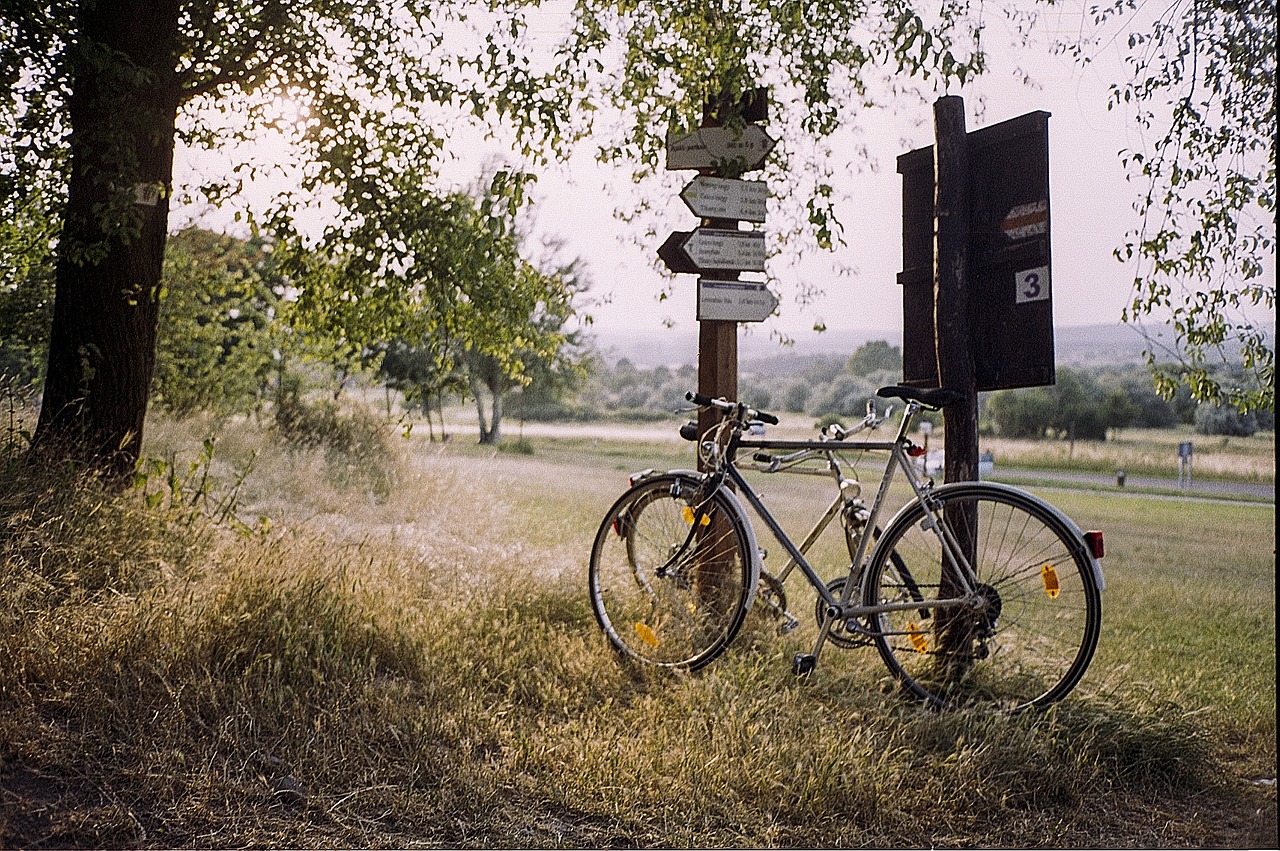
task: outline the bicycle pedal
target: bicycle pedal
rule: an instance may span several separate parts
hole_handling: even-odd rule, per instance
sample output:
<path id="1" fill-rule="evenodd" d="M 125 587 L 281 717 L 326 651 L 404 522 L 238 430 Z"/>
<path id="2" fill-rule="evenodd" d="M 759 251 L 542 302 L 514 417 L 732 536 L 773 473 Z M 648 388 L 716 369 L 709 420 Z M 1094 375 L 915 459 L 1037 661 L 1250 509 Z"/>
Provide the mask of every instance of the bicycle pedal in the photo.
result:
<path id="1" fill-rule="evenodd" d="M 792 668 L 794 676 L 807 676 L 815 669 L 817 660 L 815 655 L 808 653 L 797 653 L 793 659 Z"/>
<path id="2" fill-rule="evenodd" d="M 780 636 L 788 634 L 796 629 L 800 624 L 799 620 L 787 612 L 783 612 L 781 616 L 783 620 L 776 628 L 776 633 Z"/>

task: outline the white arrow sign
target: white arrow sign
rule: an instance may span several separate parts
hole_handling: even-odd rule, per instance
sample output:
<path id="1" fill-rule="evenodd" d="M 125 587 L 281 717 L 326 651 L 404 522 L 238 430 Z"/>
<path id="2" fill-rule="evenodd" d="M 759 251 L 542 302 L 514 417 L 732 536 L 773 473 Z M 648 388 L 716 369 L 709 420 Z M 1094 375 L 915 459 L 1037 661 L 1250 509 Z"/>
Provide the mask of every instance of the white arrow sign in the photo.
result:
<path id="1" fill-rule="evenodd" d="M 778 305 L 778 299 L 770 292 L 765 284 L 739 281 L 724 281 L 699 278 L 697 297 L 697 319 L 742 322 L 760 322 L 769 317 Z"/>
<path id="2" fill-rule="evenodd" d="M 747 181 L 699 175 L 681 191 L 680 197 L 694 214 L 701 217 L 741 220 L 757 223 L 765 223 L 768 192 L 767 184 L 761 181 Z"/>
<path id="3" fill-rule="evenodd" d="M 764 271 L 766 255 L 765 236 L 763 232 L 749 231 L 721 230 L 708 228 L 697 228 L 684 242 L 682 248 L 697 269 L 728 269 L 744 271 Z"/>
<path id="4" fill-rule="evenodd" d="M 667 170 L 713 168 L 741 161 L 744 171 L 760 169 L 775 143 L 762 128 L 753 124 L 744 127 L 739 131 L 725 127 L 715 127 L 703 128 L 681 137 L 669 132 L 667 143 Z"/>

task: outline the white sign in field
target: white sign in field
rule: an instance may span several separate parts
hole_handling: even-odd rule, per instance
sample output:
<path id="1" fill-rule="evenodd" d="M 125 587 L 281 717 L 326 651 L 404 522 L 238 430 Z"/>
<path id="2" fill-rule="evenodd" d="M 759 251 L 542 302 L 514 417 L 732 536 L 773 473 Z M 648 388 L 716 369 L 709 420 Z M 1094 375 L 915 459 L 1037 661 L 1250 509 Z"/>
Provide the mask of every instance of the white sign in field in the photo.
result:
<path id="1" fill-rule="evenodd" d="M 1048 266 L 1043 266 L 1017 272 L 1015 276 L 1016 293 L 1015 298 L 1015 304 L 1020 304 L 1050 300 L 1050 270 Z"/>
<path id="2" fill-rule="evenodd" d="M 743 171 L 752 171 L 763 167 L 765 159 L 776 143 L 760 126 L 752 124 L 738 130 L 725 127 L 713 127 L 703 128 L 682 136 L 669 132 L 667 142 L 667 170 L 712 168 L 718 168 L 738 163 Z"/>
<path id="3" fill-rule="evenodd" d="M 680 197 L 694 214 L 701 217 L 741 220 L 756 223 L 765 223 L 768 192 L 767 184 L 761 181 L 748 181 L 699 175 L 681 191 Z"/>
<path id="4" fill-rule="evenodd" d="M 778 304 L 778 300 L 764 283 L 714 280 L 699 277 L 697 295 L 697 319 L 701 321 L 708 320 L 746 322 L 760 322 L 771 316 Z"/>

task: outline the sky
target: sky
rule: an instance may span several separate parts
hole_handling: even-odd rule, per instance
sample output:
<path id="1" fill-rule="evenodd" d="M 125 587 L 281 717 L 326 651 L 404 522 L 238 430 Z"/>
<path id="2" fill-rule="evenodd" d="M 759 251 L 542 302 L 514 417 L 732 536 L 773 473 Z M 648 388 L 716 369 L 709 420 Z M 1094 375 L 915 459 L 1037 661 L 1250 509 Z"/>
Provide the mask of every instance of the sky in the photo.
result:
<path id="1" fill-rule="evenodd" d="M 1133 266 L 1117 261 L 1112 253 L 1141 222 L 1132 206 L 1144 186 L 1128 181 L 1118 152 L 1146 146 L 1128 111 L 1107 109 L 1109 86 L 1125 77 L 1118 43 L 1101 44 L 1085 66 L 1047 49 L 1057 21 L 1069 36 L 1083 14 L 1076 8 L 1042 20 L 1039 48 L 1008 49 L 997 30 L 988 42 L 990 71 L 955 93 L 964 97 L 969 131 L 1037 110 L 1049 111 L 1052 284 L 1055 326 L 1117 324 L 1132 295 Z M 901 290 L 895 279 L 901 265 L 901 177 L 895 169 L 898 155 L 933 142 L 932 102 L 905 99 L 860 117 L 858 137 L 837 137 L 834 149 L 836 214 L 843 226 L 844 245 L 833 252 L 808 250 L 797 263 L 772 259 L 764 278 L 780 299 L 779 312 L 758 329 L 798 339 L 812 335 L 816 323 L 833 330 L 888 332 L 902 329 Z M 536 234 L 563 241 L 562 257 L 582 257 L 593 281 L 587 310 L 598 334 L 696 328 L 695 275 L 669 275 L 657 260 L 656 250 L 670 231 L 694 229 L 699 222 L 677 196 L 694 172 L 661 173 L 635 184 L 628 167 L 597 164 L 593 145 L 583 144 L 567 164 L 540 172 L 529 212 Z M 455 173 L 458 185 L 471 185 L 493 156 L 510 152 L 460 136 L 446 170 Z M 632 209 L 642 197 L 655 208 L 639 221 L 626 222 L 615 213 Z M 771 212 L 796 191 L 775 181 L 769 185 Z M 799 278 L 822 293 L 808 305 L 797 304 Z M 779 150 L 803 146 L 807 140 L 779 139 Z M 775 236 L 767 221 L 762 227 L 771 246 Z"/>
<path id="2" fill-rule="evenodd" d="M 1145 149 L 1141 132 L 1126 109 L 1108 109 L 1110 85 L 1125 79 L 1120 42 L 1099 44 L 1087 66 L 1047 49 L 1056 24 L 1072 36 L 1084 13 L 1069 9 L 1042 21 L 1041 47 L 1013 52 L 992 38 L 990 71 L 957 93 L 966 99 L 966 126 L 970 131 L 1036 110 L 1049 111 L 1051 239 L 1054 320 L 1056 327 L 1118 323 L 1131 298 L 1135 266 L 1118 261 L 1112 253 L 1142 223 L 1132 205 L 1145 186 L 1127 181 L 1120 151 Z M 586 149 L 564 173 L 543 175 L 534 194 L 538 229 L 565 238 L 568 250 L 588 260 L 595 283 L 592 294 L 607 301 L 590 308 L 596 328 L 601 333 L 695 326 L 695 275 L 669 276 L 656 261 L 656 250 L 669 231 L 694 229 L 699 223 L 677 196 L 693 171 L 656 176 L 644 186 L 632 186 L 626 169 L 598 166 Z M 798 306 L 792 269 L 764 276 L 781 300 L 779 313 L 762 326 L 792 337 L 812 334 L 816 322 L 834 330 L 883 331 L 902 328 L 901 290 L 895 279 L 901 265 L 901 177 L 896 171 L 897 155 L 933 143 L 932 102 L 900 103 L 865 120 L 859 141 L 873 161 L 851 156 L 838 170 L 836 214 L 844 226 L 845 245 L 833 252 L 809 251 L 799 269 L 805 280 L 824 291 L 811 305 Z M 650 236 L 614 217 L 614 210 L 628 207 L 634 192 L 658 202 L 657 234 Z M 774 198 L 787 194 L 788 186 L 769 185 Z"/>

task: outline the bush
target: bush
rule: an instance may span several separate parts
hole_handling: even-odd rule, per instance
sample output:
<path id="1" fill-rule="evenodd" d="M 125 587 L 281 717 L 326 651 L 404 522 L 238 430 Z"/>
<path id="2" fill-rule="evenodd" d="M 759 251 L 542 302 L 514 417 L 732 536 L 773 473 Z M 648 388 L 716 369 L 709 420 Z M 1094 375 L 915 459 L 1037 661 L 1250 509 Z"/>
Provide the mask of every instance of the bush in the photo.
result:
<path id="1" fill-rule="evenodd" d="M 275 407 L 275 428 L 285 443 L 295 450 L 323 450 L 329 480 L 341 487 L 365 487 L 382 501 L 388 497 L 396 479 L 396 458 L 390 446 L 386 424 L 363 410 L 344 411 L 334 402 L 326 400 L 316 403 L 310 403 L 293 394 L 285 393 L 277 401 Z"/>
<path id="2" fill-rule="evenodd" d="M 1195 415 L 1195 429 L 1197 433 L 1208 435 L 1239 436 L 1244 437 L 1251 436 L 1258 431 L 1257 417 L 1252 413 L 1242 414 L 1233 408 L 1203 404 L 1197 407 Z"/>
<path id="3" fill-rule="evenodd" d="M 1049 393 L 1040 387 L 1030 391 L 1019 392 L 1008 390 L 999 391 L 993 394 L 988 401 L 987 410 L 994 424 L 995 432 L 1003 437 L 1016 438 L 1043 438 L 1053 419 L 1054 402 Z"/>

